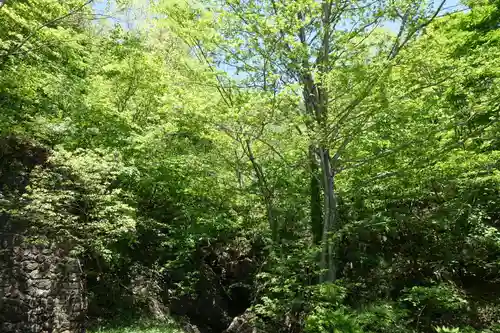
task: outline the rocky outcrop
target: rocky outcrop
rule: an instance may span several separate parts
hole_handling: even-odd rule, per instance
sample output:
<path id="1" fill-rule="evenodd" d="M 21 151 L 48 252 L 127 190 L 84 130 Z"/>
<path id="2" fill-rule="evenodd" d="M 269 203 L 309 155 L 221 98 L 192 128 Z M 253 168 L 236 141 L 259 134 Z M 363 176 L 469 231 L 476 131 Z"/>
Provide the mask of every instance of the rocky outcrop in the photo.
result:
<path id="1" fill-rule="evenodd" d="M 241 315 L 234 317 L 231 323 L 228 328 L 223 333 L 257 333 L 257 328 L 255 322 L 255 316 L 251 313 L 247 311 Z"/>
<path id="2" fill-rule="evenodd" d="M 68 257 L 66 252 L 60 249 L 55 249 L 45 245 L 36 245 L 19 235 L 4 233 L 0 233 L 0 333 L 81 333 L 86 305 L 83 290 L 83 282 L 81 270 L 78 260 Z"/>
<path id="3" fill-rule="evenodd" d="M 35 233 L 26 238 L 31 221 L 13 217 L 10 212 L 22 209 L 24 199 L 21 194 L 25 193 L 31 171 L 38 165 L 45 165 L 50 151 L 33 142 L 15 137 L 0 137 L 0 333 L 81 333 L 86 305 L 83 290 L 83 275 L 78 260 L 68 256 L 68 250 L 60 247 Z"/>
<path id="4" fill-rule="evenodd" d="M 217 333 L 226 330 L 235 316 L 241 316 L 251 305 L 255 275 L 264 251 L 261 243 L 256 242 L 252 243 L 244 239 L 236 238 L 229 244 L 221 242 L 208 244 L 197 249 L 193 256 L 192 262 L 197 266 L 182 268 L 186 270 L 197 271 L 195 282 L 190 285 L 194 293 L 177 295 L 165 297 L 168 302 L 172 314 L 189 318 L 190 322 L 197 326 L 202 333 Z M 175 284 L 191 282 L 190 278 L 186 277 L 184 270 L 169 271 L 167 287 Z"/>

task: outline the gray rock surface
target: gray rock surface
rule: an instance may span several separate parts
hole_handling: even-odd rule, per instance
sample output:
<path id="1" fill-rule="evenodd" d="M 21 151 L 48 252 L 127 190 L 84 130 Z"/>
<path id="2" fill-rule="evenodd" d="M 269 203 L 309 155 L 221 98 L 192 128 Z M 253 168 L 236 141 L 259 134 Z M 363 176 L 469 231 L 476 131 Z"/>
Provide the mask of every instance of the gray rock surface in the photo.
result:
<path id="1" fill-rule="evenodd" d="M 254 315 L 249 312 L 242 313 L 242 315 L 234 317 L 231 323 L 224 333 L 257 333 L 257 328 L 255 325 L 254 319 L 255 319 Z"/>
<path id="2" fill-rule="evenodd" d="M 0 231 L 0 333 L 81 333 L 83 325 L 83 320 L 87 306 L 84 295 L 82 274 L 78 260 L 65 255 L 64 251 L 56 251 L 47 246 L 31 244 L 21 236 Z"/>

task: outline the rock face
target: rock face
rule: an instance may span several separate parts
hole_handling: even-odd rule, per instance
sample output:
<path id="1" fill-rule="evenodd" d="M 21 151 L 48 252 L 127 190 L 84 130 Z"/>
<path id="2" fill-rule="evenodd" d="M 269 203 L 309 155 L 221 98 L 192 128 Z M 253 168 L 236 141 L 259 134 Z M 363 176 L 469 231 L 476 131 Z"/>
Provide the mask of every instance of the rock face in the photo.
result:
<path id="1" fill-rule="evenodd" d="M 208 244 L 197 249 L 193 256 L 192 262 L 196 263 L 195 267 L 189 268 L 198 272 L 198 278 L 192 289 L 197 291 L 192 295 L 184 295 L 167 299 L 172 314 L 187 317 L 192 323 L 196 325 L 201 333 L 219 333 L 226 330 L 235 316 L 241 316 L 250 305 L 254 278 L 259 266 L 260 256 L 263 251 L 259 243 L 248 243 L 244 246 L 246 240 L 235 239 L 233 244 L 217 243 Z M 170 271 L 171 285 L 187 279 L 183 272 Z"/>
<path id="2" fill-rule="evenodd" d="M 255 333 L 257 332 L 257 328 L 254 321 L 255 317 L 249 312 L 245 312 L 245 313 L 239 316 L 234 317 L 234 318 L 229 326 L 224 332 L 225 333 Z"/>
<path id="3" fill-rule="evenodd" d="M 80 333 L 83 329 L 83 321 L 86 308 L 83 286 L 83 278 L 78 260 L 68 257 L 63 250 L 41 245 L 34 245 L 22 236 L 4 232 L 0 232 L 0 333 Z"/>
<path id="4" fill-rule="evenodd" d="M 24 237 L 31 222 L 12 217 L 8 211 L 22 209 L 22 194 L 26 192 L 26 187 L 29 183 L 30 172 L 36 167 L 47 162 L 49 151 L 33 142 L 16 137 L 9 137 L 0 137 L 0 333 L 81 333 L 86 305 L 83 290 L 83 278 L 78 260 L 69 257 L 67 251 L 52 245 L 38 245 Z M 46 244 L 52 243 L 45 239 Z"/>
<path id="5" fill-rule="evenodd" d="M 81 333 L 86 304 L 83 291 L 83 276 L 78 260 L 69 257 L 68 252 L 39 236 L 36 244 L 25 237 L 31 221 L 12 217 L 9 211 L 22 209 L 23 202 L 22 195 L 26 190 L 31 172 L 35 167 L 46 163 L 50 152 L 36 143 L 20 138 L 12 136 L 8 137 L 0 137 L 0 333 Z M 43 239 L 47 245 L 39 245 Z"/>

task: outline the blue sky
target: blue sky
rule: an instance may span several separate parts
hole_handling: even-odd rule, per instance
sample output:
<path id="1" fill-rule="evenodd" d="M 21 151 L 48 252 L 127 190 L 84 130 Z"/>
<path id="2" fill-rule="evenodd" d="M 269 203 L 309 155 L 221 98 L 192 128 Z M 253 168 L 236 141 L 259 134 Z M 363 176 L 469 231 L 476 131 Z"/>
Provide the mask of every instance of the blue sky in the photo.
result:
<path id="1" fill-rule="evenodd" d="M 105 14 L 107 10 L 108 4 L 109 3 L 114 3 L 114 1 L 102 0 L 97 0 L 93 3 L 93 7 L 96 12 L 100 14 Z M 446 0 L 446 2 L 444 6 L 444 9 L 449 12 L 455 10 L 460 7 L 460 1 L 458 0 Z M 433 0 L 434 4 L 433 4 L 436 9 L 440 2 L 440 1 Z M 397 30 L 397 25 L 393 24 L 388 24 L 389 27 L 394 28 L 394 30 Z M 119 22 L 122 20 L 118 19 L 109 19 L 113 22 Z M 110 10 L 113 12 L 113 8 Z M 120 23 L 124 23 L 123 21 Z M 134 22 L 130 22 L 128 23 L 132 23 Z M 126 26 L 123 27 L 126 28 Z"/>
<path id="2" fill-rule="evenodd" d="M 117 23 L 121 24 L 124 29 L 128 29 L 132 28 L 135 24 L 140 22 L 142 20 L 132 18 L 131 13 L 127 14 L 121 15 L 115 18 L 107 19 L 110 24 Z M 110 2 L 113 3 L 113 0 L 97 0 L 93 3 L 93 7 L 96 12 L 100 14 L 105 14 L 109 11 L 108 5 Z M 461 8 L 460 1 L 458 0 L 446 0 L 444 7 L 443 5 L 444 12 L 454 11 Z M 396 32 L 399 30 L 399 24 L 392 22 L 388 22 L 383 25 Z M 237 76 L 234 68 L 227 66 L 222 66 L 225 68 L 220 68 L 235 76 Z M 437 8 L 441 1 L 439 0 L 434 0 L 433 3 L 434 8 L 438 9 Z M 116 8 L 111 8 L 111 12 L 116 12 Z M 181 1 L 183 0 L 176 0 Z"/>

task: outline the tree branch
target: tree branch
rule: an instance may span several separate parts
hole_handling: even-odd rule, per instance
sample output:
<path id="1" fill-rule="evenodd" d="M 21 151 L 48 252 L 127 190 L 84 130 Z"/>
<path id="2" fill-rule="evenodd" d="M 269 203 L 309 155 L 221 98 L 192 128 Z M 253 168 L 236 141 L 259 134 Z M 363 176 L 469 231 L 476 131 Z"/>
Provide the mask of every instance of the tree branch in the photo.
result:
<path id="1" fill-rule="evenodd" d="M 95 0 L 87 0 L 86 2 L 64 15 L 49 21 L 43 24 L 37 28 L 29 34 L 17 45 L 12 49 L 9 50 L 6 54 L 2 55 L 3 59 L 2 64 L 14 53 L 18 51 L 21 48 L 42 29 L 59 22 L 63 20 L 68 17 L 73 15 L 80 11 L 88 5 L 92 3 Z M 6 2 L 6 0 L 2 3 L 2 7 Z"/>
<path id="2" fill-rule="evenodd" d="M 388 58 L 391 59 L 395 58 L 399 52 L 411 39 L 414 35 L 429 25 L 438 15 L 441 11 L 443 7 L 447 0 L 442 0 L 439 5 L 435 12 L 426 20 L 415 28 L 411 30 L 400 45 L 399 42 L 401 36 L 405 28 L 406 20 L 403 20 L 402 25 L 400 29 L 400 32 L 397 37 L 392 50 L 391 51 Z M 406 14 L 409 13 L 409 8 Z M 408 19 L 408 17 L 405 18 Z"/>

